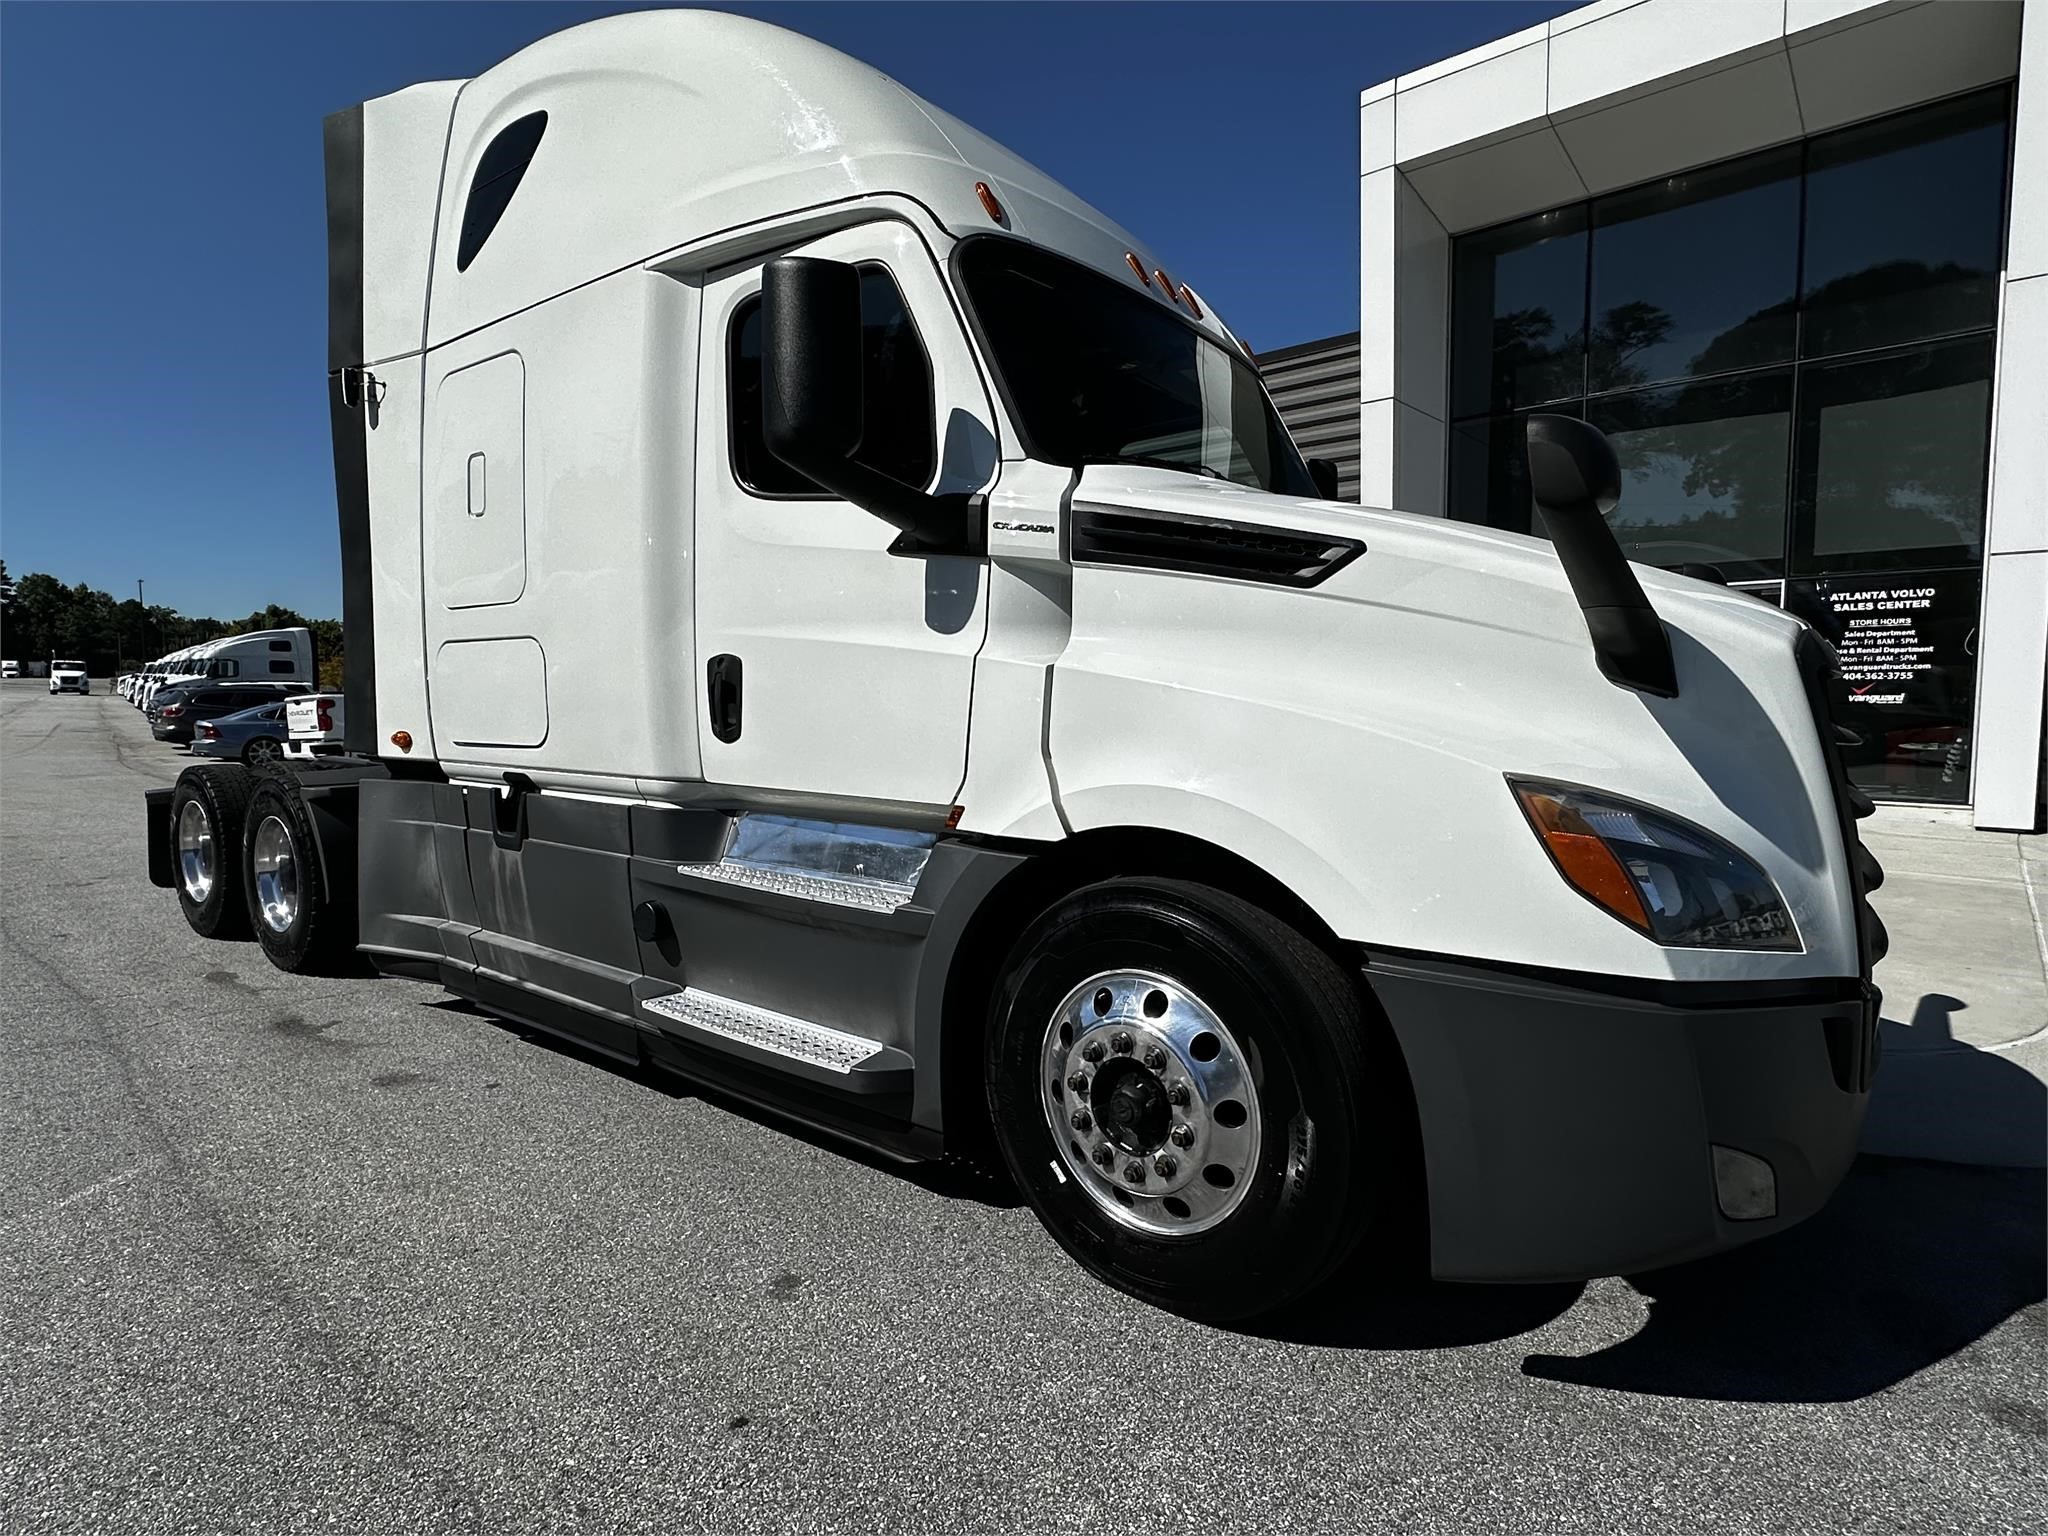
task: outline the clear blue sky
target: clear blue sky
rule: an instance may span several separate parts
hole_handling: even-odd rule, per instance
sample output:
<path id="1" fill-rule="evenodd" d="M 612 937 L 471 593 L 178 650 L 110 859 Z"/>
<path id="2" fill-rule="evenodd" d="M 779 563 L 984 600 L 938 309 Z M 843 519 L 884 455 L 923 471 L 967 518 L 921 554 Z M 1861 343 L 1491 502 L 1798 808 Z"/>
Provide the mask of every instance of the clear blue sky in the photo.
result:
<path id="1" fill-rule="evenodd" d="M 319 618 L 339 614 L 339 575 L 324 387 L 325 261 L 320 125 L 325 113 L 420 80 L 472 76 L 537 37 L 629 6 L 546 4 L 13 5 L 0 6 L 0 550 L 15 577 L 37 569 L 131 597 L 141 576 L 149 599 L 193 615 L 240 616 L 273 600 Z M 1357 99 L 1360 88 L 1544 19 L 1562 4 L 848 5 L 728 5 L 810 34 L 866 60 L 1014 149 L 1136 232 L 1217 304 L 1253 346 L 1270 348 L 1357 328 Z"/>

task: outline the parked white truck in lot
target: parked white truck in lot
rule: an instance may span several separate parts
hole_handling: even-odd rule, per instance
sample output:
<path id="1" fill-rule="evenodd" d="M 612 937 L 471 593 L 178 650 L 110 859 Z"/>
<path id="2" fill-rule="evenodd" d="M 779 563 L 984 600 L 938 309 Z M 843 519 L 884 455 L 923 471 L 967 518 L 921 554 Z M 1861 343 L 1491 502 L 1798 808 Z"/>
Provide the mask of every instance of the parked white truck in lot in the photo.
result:
<path id="1" fill-rule="evenodd" d="M 1199 1317 L 1241 1317 L 1286 1303 L 1361 1249 L 1390 1259 L 1415 1230 L 1438 1276 L 1518 1280 L 1632 1271 L 1709 1254 L 1811 1215 L 1852 1160 L 1875 1056 L 1873 883 L 1828 719 L 1829 651 L 1799 620 L 1727 589 L 1627 566 L 1601 518 L 1618 476 L 1599 435 L 1555 418 L 1531 426 L 1531 474 L 1555 543 L 1325 501 L 1223 320 L 1148 247 L 1000 146 L 864 65 L 776 27 L 717 13 L 611 17 L 540 41 L 474 80 L 415 86 L 328 119 L 331 408 L 344 559 L 348 754 L 259 772 L 201 766 L 148 798 L 151 872 L 205 935 L 247 928 L 286 971 L 362 956 L 618 1058 L 673 1068 L 779 1113 L 905 1159 L 992 1141 L 1051 1234 L 1106 1282 Z"/>
<path id="2" fill-rule="evenodd" d="M 310 630 L 304 626 L 227 635 L 168 654 L 146 668 L 135 701 L 143 708 L 165 687 L 203 680 L 313 684 L 317 679 L 317 660 Z"/>

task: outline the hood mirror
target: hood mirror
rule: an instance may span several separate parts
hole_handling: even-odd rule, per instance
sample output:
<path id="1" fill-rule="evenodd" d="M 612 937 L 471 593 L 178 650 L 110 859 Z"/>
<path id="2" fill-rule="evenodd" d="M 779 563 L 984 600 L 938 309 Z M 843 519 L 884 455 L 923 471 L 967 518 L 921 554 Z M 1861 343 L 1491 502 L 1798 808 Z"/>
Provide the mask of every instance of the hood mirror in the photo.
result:
<path id="1" fill-rule="evenodd" d="M 1306 465 L 1310 478 L 1321 498 L 1328 501 L 1339 500 L 1339 468 L 1335 461 L 1324 458 L 1307 458 Z"/>

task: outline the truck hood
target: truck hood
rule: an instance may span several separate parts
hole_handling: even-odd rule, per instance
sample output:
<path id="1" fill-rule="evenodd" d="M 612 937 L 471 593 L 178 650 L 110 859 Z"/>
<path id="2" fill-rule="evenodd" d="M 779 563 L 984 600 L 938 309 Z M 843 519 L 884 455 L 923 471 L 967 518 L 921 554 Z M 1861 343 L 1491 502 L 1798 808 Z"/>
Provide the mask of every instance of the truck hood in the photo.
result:
<path id="1" fill-rule="evenodd" d="M 1548 541 L 1438 519 L 1283 497 L 1170 471 L 1089 467 L 1071 494 L 1072 628 L 1055 668 L 1048 742 L 1062 816 L 1073 829 L 1161 822 L 1163 805 L 1183 807 L 1169 827 L 1240 852 L 1280 877 L 1346 939 L 1518 963 L 1698 980 L 1856 974 L 1856 946 L 1832 777 L 1795 649 L 1805 625 L 1764 601 L 1717 585 L 1636 567 L 1670 641 L 1679 693 L 1667 699 L 1618 686 L 1601 674 L 1577 599 Z M 1563 887 L 1504 783 L 1512 775 L 1586 786 L 1680 815 L 1750 855 L 1781 887 L 1807 948 L 1796 956 L 1657 947 Z M 1264 534 L 1311 535 L 1293 546 L 1313 576 L 1294 574 L 1289 544 Z"/>
<path id="2" fill-rule="evenodd" d="M 1077 511 L 1091 506 L 1207 522 L 1227 522 L 1363 542 L 1365 558 L 1347 562 L 1311 590 L 1324 597 L 1374 602 L 1395 600 L 1426 609 L 1445 624 L 1522 627 L 1534 637 L 1557 641 L 1561 600 L 1590 659 L 1591 651 L 1568 579 L 1549 540 L 1452 520 L 1266 493 L 1236 483 L 1140 466 L 1089 466 L 1071 498 Z M 1636 564 L 1635 573 L 1660 617 L 1684 627 L 1687 616 L 1708 611 L 1764 635 L 1793 638 L 1805 625 L 1767 602 L 1710 582 Z M 1472 577 L 1482 587 L 1524 592 L 1529 602 L 1500 607 L 1501 590 L 1474 604 L 1468 581 Z M 1398 564 L 1401 576 L 1393 589 L 1385 579 Z"/>

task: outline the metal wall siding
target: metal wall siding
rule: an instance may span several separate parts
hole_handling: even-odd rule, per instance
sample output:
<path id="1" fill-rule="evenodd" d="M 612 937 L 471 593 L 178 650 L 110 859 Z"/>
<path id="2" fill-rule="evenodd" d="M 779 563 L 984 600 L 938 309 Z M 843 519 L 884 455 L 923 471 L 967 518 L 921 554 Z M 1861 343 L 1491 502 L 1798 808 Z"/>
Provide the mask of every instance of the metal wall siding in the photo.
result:
<path id="1" fill-rule="evenodd" d="M 1340 498 L 1355 503 L 1360 499 L 1360 342 L 1354 333 L 1279 350 L 1260 359 L 1261 370 L 1268 392 L 1304 456 L 1332 459 L 1339 465 Z"/>

